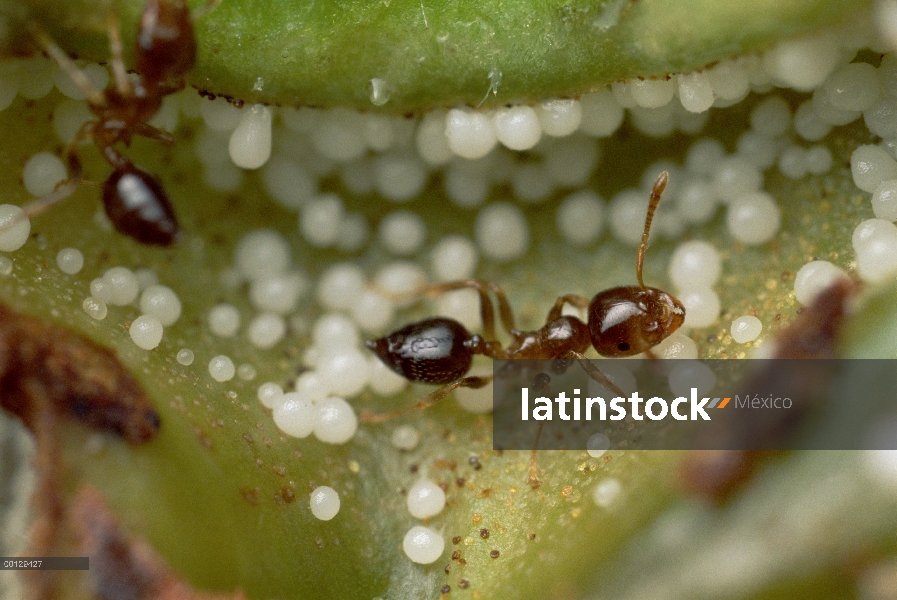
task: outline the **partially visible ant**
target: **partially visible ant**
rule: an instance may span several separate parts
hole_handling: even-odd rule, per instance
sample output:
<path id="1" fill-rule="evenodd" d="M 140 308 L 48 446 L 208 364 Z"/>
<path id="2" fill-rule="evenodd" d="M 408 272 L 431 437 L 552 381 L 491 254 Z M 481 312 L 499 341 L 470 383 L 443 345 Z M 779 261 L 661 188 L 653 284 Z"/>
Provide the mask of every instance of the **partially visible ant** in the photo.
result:
<path id="1" fill-rule="evenodd" d="M 859 284 L 843 276 L 821 291 L 791 325 L 776 335 L 771 360 L 761 362 L 762 367 L 738 386 L 750 389 L 774 389 L 779 393 L 798 399 L 785 415 L 770 411 L 768 417 L 734 421 L 723 433 L 729 433 L 724 447 L 736 448 L 766 440 L 773 446 L 782 440 L 793 437 L 812 409 L 806 399 L 830 387 L 833 373 L 829 361 L 838 357 L 838 347 L 849 312 L 849 303 L 859 291 Z M 694 450 L 687 454 L 679 470 L 679 486 L 689 494 L 719 504 L 727 502 L 750 481 L 761 467 L 771 459 L 781 455 L 781 450 Z M 782 378 L 783 368 L 780 361 L 804 360 L 799 376 Z M 733 420 L 732 412 L 721 418 Z M 820 360 L 816 364 L 809 359 Z"/>
<path id="2" fill-rule="evenodd" d="M 120 142 L 129 147 L 133 135 L 141 135 L 168 144 L 174 143 L 172 135 L 147 123 L 158 112 L 165 96 L 183 89 L 185 77 L 196 63 L 196 48 L 190 11 L 184 0 L 147 0 L 140 22 L 134 46 L 135 72 L 129 75 L 125 67 L 117 19 L 110 15 L 108 26 L 111 51 L 111 67 L 114 83 L 102 91 L 96 89 L 76 65 L 39 25 L 34 26 L 34 36 L 48 55 L 56 61 L 83 93 L 96 119 L 84 124 L 69 145 L 66 155 L 71 177 L 45 197 L 25 208 L 26 215 L 33 215 L 68 197 L 83 181 L 81 162 L 77 154 L 77 145 L 84 140 L 92 140 L 114 169 L 102 186 L 104 208 L 115 229 L 143 244 L 169 246 L 178 239 L 179 228 L 173 209 L 160 181 L 135 165 L 114 147 Z"/>
<path id="3" fill-rule="evenodd" d="M 615 287 L 598 293 L 590 302 L 583 296 L 570 294 L 559 297 L 548 314 L 545 325 L 537 331 L 516 331 L 510 306 L 502 289 L 495 284 L 475 279 L 437 284 L 424 289 L 424 294 L 433 295 L 468 288 L 476 289 L 480 298 L 484 337 L 470 334 L 457 320 L 441 317 L 429 318 L 407 326 L 379 339 L 365 343 L 392 370 L 413 382 L 438 384 L 442 386 L 413 405 L 391 413 L 362 415 L 362 422 L 382 422 L 414 409 L 431 406 L 459 387 L 480 388 L 492 381 L 492 376 L 467 376 L 474 355 L 481 354 L 494 359 L 532 359 L 555 360 L 582 359 L 590 344 L 604 357 L 625 357 L 647 352 L 678 329 L 684 321 L 685 309 L 679 300 L 662 290 L 645 286 L 642 277 L 643 264 L 652 220 L 668 181 L 668 172 L 662 172 L 655 181 L 650 197 L 642 239 L 637 252 L 636 271 L 638 286 Z M 502 325 L 512 339 L 506 349 L 495 338 L 494 312 L 487 290 L 496 296 Z M 622 395 L 618 388 L 589 361 L 579 362 L 592 379 Z M 588 308 L 588 324 L 574 316 L 562 316 L 565 303 L 580 309 Z M 530 485 L 538 487 L 534 458 L 530 468 Z M 547 386 L 547 377 L 537 378 L 537 387 Z"/>

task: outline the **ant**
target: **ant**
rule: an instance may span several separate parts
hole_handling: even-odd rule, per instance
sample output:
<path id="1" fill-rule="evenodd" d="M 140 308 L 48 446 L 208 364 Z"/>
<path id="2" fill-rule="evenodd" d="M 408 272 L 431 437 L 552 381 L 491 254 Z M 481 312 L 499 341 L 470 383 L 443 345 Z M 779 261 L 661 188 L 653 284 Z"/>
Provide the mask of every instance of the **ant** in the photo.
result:
<path id="1" fill-rule="evenodd" d="M 679 300 L 662 290 L 645 286 L 642 277 L 643 264 L 652 220 L 668 181 L 668 172 L 661 172 L 654 184 L 650 197 L 642 239 L 637 252 L 636 271 L 638 286 L 615 287 L 598 293 L 591 301 L 582 296 L 570 294 L 559 297 L 549 312 L 544 326 L 536 331 L 520 331 L 515 328 L 513 315 L 503 290 L 495 284 L 475 279 L 444 283 L 425 288 L 424 293 L 432 295 L 468 288 L 476 290 L 480 298 L 484 336 L 472 335 L 457 320 L 441 317 L 428 318 L 402 328 L 380 339 L 367 341 L 366 345 L 393 371 L 413 382 L 438 384 L 442 386 L 413 405 L 391 413 L 362 415 L 362 421 L 382 422 L 413 409 L 431 406 L 459 387 L 480 388 L 492 381 L 492 376 L 467 376 L 474 355 L 481 354 L 494 359 L 540 359 L 555 360 L 582 359 L 591 344 L 602 357 L 627 357 L 648 351 L 678 329 L 684 321 L 685 309 Z M 496 296 L 502 325 L 513 340 L 505 349 L 495 338 L 494 312 L 487 290 Z M 590 362 L 582 360 L 582 365 L 591 378 L 617 393 L 625 395 Z M 588 308 L 588 322 L 561 314 L 565 303 L 580 309 Z M 538 488 L 533 459 L 530 469 L 530 484 Z M 543 387 L 549 382 L 547 376 L 542 375 L 536 379 L 536 386 Z"/>
<path id="2" fill-rule="evenodd" d="M 114 169 L 102 186 L 104 208 L 115 229 L 143 244 L 169 246 L 178 239 L 179 228 L 173 209 L 160 181 L 135 165 L 114 147 L 120 142 L 129 147 L 133 135 L 139 135 L 168 144 L 174 143 L 172 135 L 147 123 L 158 112 L 165 96 L 183 89 L 185 77 L 196 63 L 196 47 L 190 11 L 184 0 L 147 0 L 140 22 L 134 46 L 135 72 L 129 75 L 125 67 L 117 18 L 110 16 L 108 26 L 111 51 L 111 66 L 114 82 L 104 91 L 97 90 L 75 64 L 39 25 L 35 25 L 34 35 L 47 54 L 59 64 L 85 96 L 95 119 L 84 124 L 69 145 L 67 151 L 70 178 L 45 197 L 26 208 L 26 215 L 33 215 L 69 196 L 83 180 L 81 162 L 77 154 L 77 145 L 84 140 L 92 140 Z"/>

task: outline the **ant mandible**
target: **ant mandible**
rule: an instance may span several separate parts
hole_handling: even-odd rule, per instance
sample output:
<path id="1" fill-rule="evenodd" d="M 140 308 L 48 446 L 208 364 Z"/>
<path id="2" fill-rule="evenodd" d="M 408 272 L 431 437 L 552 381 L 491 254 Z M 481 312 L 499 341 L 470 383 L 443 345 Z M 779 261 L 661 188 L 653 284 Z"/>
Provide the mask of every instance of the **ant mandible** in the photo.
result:
<path id="1" fill-rule="evenodd" d="M 407 326 L 379 339 L 366 342 L 367 346 L 393 371 L 413 382 L 438 384 L 442 386 L 413 405 L 391 413 L 362 415 L 362 421 L 382 422 L 413 409 L 431 406 L 459 387 L 480 388 L 492 381 L 492 376 L 467 376 L 474 355 L 481 354 L 494 359 L 582 359 L 590 344 L 604 357 L 625 357 L 648 351 L 678 329 L 684 321 L 685 309 L 679 300 L 662 290 L 645 286 L 642 277 L 643 264 L 652 220 L 668 181 L 668 172 L 661 172 L 654 184 L 650 197 L 642 239 L 637 252 L 636 271 L 638 286 L 615 287 L 598 293 L 591 301 L 582 296 L 569 294 L 559 297 L 548 314 L 545 326 L 536 331 L 520 331 L 515 329 L 513 314 L 503 290 L 497 285 L 477 279 L 443 283 L 425 288 L 424 293 L 432 295 L 468 288 L 476 289 L 480 298 L 484 336 L 472 335 L 457 320 L 441 317 L 429 318 Z M 496 296 L 502 325 L 512 339 L 505 349 L 495 338 L 494 312 L 487 290 Z M 589 361 L 580 363 L 592 378 L 618 393 L 622 393 Z M 576 317 L 561 315 L 564 304 L 588 310 L 588 323 Z"/>
<path id="2" fill-rule="evenodd" d="M 41 27 L 35 26 L 34 35 L 49 56 L 55 60 L 83 93 L 96 119 L 83 124 L 66 150 L 71 177 L 50 194 L 26 209 L 27 214 L 32 215 L 65 198 L 81 183 L 81 162 L 77 154 L 77 145 L 83 140 L 92 140 L 114 169 L 102 186 L 104 208 L 115 229 L 143 244 L 165 246 L 173 244 L 178 236 L 179 228 L 173 209 L 160 181 L 135 165 L 114 147 L 120 142 L 129 147 L 133 135 L 141 135 L 170 145 L 173 141 L 172 135 L 147 123 L 160 109 L 164 96 L 183 89 L 185 77 L 195 64 L 196 48 L 190 11 L 184 0 L 147 0 L 139 25 L 134 47 L 135 73 L 129 76 L 124 63 L 117 19 L 111 15 L 108 25 L 111 51 L 111 67 L 114 83 L 102 91 L 97 90 L 75 64 Z"/>

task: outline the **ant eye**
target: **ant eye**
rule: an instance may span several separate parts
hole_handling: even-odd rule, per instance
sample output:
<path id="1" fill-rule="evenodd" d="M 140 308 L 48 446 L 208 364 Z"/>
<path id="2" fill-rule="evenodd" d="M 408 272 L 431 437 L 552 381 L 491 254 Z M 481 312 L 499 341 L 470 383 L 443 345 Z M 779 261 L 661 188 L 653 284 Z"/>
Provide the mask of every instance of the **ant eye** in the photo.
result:
<path id="1" fill-rule="evenodd" d="M 630 347 L 629 343 L 623 342 L 619 342 L 621 343 L 618 343 L 617 347 L 619 351 L 624 352 L 629 351 Z"/>

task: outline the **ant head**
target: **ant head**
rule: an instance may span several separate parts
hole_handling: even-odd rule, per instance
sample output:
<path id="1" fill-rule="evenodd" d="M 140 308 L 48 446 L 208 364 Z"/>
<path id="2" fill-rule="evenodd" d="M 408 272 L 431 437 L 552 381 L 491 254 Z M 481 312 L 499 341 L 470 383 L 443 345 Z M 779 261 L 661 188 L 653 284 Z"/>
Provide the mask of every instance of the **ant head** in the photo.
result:
<path id="1" fill-rule="evenodd" d="M 597 294 L 589 305 L 588 322 L 591 341 L 596 350 L 603 356 L 616 357 L 632 356 L 649 350 L 678 329 L 684 322 L 685 310 L 680 301 L 668 293 L 658 289 L 645 286 L 642 277 L 643 264 L 653 217 L 668 182 L 668 172 L 662 172 L 655 182 L 650 196 L 644 229 L 636 260 L 636 274 L 639 285 L 613 288 Z"/>
<path id="2" fill-rule="evenodd" d="M 588 322 L 592 344 L 601 356 L 622 357 L 631 356 L 649 350 L 678 329 L 684 321 L 685 310 L 680 301 L 668 293 L 655 288 L 630 286 L 609 289 L 596 295 L 589 307 Z"/>

